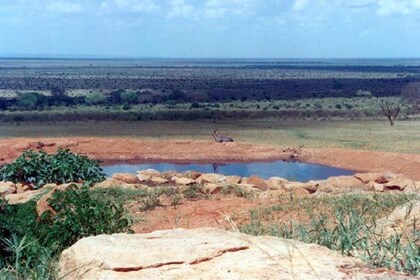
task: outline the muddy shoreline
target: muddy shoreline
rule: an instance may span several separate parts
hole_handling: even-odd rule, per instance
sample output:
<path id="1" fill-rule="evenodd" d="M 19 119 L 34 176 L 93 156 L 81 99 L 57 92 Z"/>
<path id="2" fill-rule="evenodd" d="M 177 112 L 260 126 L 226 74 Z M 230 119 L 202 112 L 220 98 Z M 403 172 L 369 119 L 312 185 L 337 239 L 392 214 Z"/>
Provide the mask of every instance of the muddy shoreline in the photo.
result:
<path id="1" fill-rule="evenodd" d="M 258 145 L 246 143 L 218 143 L 206 141 L 146 140 L 137 139 L 117 138 L 74 137 L 70 138 L 9 138 L 0 140 L 0 164 L 11 162 L 25 150 L 30 149 L 37 150 L 41 149 L 51 153 L 60 148 L 69 149 L 74 152 L 86 155 L 101 161 L 107 164 L 112 163 L 166 162 L 177 163 L 204 163 L 215 162 L 219 163 L 246 162 L 268 162 L 280 160 L 290 160 L 293 153 L 289 147 L 276 147 L 265 145 Z M 305 163 L 313 163 L 362 172 L 388 172 L 399 173 L 414 180 L 420 180 L 420 154 L 404 154 L 374 151 L 342 149 L 312 149 L 304 148 L 299 150 L 299 161 Z"/>

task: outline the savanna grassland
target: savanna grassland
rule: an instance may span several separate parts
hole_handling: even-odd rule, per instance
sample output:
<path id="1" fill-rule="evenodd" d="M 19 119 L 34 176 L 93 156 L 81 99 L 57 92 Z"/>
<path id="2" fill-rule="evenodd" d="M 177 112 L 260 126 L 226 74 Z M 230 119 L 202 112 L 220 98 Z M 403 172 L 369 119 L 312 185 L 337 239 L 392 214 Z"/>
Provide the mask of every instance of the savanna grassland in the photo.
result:
<path id="1" fill-rule="evenodd" d="M 286 120 L 275 118 L 253 120 L 199 121 L 151 121 L 147 122 L 141 121 L 112 121 L 42 122 L 27 122 L 7 124 L 0 124 L 1 138 L 26 137 L 38 138 L 47 137 L 68 137 L 82 136 L 155 139 L 210 140 L 213 129 L 217 127 L 222 133 L 227 133 L 239 142 L 248 142 L 258 144 L 265 144 L 282 147 L 289 146 L 303 146 L 309 148 L 342 148 L 420 154 L 420 121 L 416 120 L 398 122 L 392 127 L 384 120 L 311 121 L 307 120 Z"/>
<path id="2" fill-rule="evenodd" d="M 60 253 L 82 238 L 93 235 L 119 233 L 141 233 L 171 227 L 217 227 L 255 235 L 269 235 L 319 244 L 347 256 L 356 257 L 384 272 L 386 268 L 406 273 L 407 278 L 420 275 L 419 227 L 418 221 L 419 199 L 417 182 L 420 150 L 420 61 L 415 59 L 389 60 L 331 60 L 325 59 L 303 60 L 174 60 L 145 59 L 141 60 L 19 59 L 0 59 L 0 146 L 1 150 L 0 185 L 0 279 L 58 279 Z M 232 178 L 229 183 L 223 175 L 193 172 L 179 173 L 163 173 L 146 170 L 137 174 L 119 174 L 107 179 L 97 159 L 129 159 L 133 155 L 147 159 L 208 159 L 210 155 L 246 160 L 242 154 L 259 153 L 258 161 L 279 154 L 295 160 L 302 160 L 354 170 L 376 172 L 301 183 L 273 177 L 271 181 L 260 178 Z M 400 206 L 406 209 L 389 235 L 379 230 L 384 219 Z M 383 112 L 382 104 L 391 104 L 399 113 L 392 127 Z M 235 143 L 215 143 L 211 135 L 215 129 L 233 138 Z M 34 195 L 26 200 L 20 199 L 27 194 Z M 307 156 L 325 157 L 319 161 Z M 200 180 L 208 175 L 214 179 Z"/>

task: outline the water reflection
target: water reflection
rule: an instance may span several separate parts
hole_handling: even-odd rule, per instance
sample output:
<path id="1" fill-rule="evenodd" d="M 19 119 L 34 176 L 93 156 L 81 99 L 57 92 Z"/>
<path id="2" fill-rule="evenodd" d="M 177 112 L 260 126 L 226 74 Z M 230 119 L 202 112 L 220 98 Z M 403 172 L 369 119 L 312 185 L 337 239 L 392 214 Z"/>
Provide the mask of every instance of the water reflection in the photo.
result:
<path id="1" fill-rule="evenodd" d="M 273 162 L 230 163 L 226 164 L 216 163 L 201 164 L 191 163 L 186 164 L 166 163 L 153 163 L 131 164 L 115 164 L 102 167 L 109 177 L 114 173 L 134 173 L 140 170 L 147 169 L 154 169 L 162 172 L 171 171 L 183 172 L 192 170 L 207 173 L 217 173 L 227 175 L 237 175 L 243 177 L 248 177 L 252 175 L 256 175 L 266 179 L 276 176 L 298 181 L 305 182 L 311 180 L 321 180 L 332 176 L 353 175 L 353 171 L 315 164 L 311 164 L 296 162 L 273 161 Z"/>

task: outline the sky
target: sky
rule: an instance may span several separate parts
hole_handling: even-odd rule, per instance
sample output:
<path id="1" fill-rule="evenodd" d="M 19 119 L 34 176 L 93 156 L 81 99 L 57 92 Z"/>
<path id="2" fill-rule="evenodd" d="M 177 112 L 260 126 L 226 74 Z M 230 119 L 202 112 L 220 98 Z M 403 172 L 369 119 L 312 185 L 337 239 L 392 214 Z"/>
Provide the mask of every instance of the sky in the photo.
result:
<path id="1" fill-rule="evenodd" d="M 152 0 L 0 0 L 0 56 L 24 55 L 73 56 L 151 57 L 262 58 L 339 58 L 420 57 L 420 0 Z"/>

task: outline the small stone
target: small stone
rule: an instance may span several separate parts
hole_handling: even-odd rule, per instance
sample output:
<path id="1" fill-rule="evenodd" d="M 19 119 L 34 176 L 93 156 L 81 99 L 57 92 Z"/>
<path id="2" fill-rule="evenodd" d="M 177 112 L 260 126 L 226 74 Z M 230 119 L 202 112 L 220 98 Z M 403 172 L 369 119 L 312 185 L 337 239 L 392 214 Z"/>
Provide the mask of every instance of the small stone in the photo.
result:
<path id="1" fill-rule="evenodd" d="M 382 184 L 374 183 L 373 184 L 373 188 L 375 192 L 384 192 L 384 186 Z"/>

